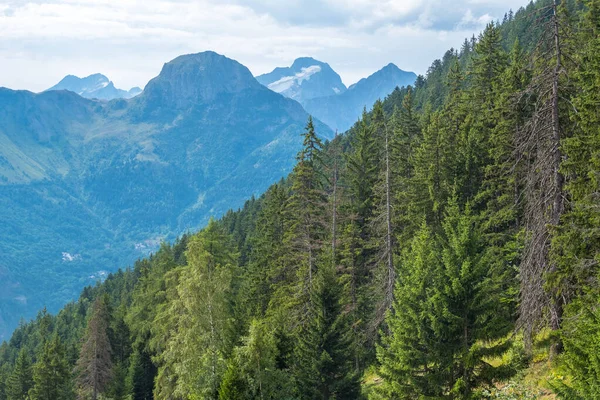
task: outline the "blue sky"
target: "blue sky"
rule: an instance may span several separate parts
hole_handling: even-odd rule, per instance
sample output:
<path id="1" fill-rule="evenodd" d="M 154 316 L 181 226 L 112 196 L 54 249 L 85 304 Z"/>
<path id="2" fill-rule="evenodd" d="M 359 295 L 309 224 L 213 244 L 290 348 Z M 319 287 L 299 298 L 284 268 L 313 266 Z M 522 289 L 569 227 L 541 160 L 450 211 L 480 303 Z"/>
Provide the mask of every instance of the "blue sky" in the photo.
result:
<path id="1" fill-rule="evenodd" d="M 348 85 L 392 62 L 403 69 L 423 73 L 435 58 L 440 58 L 449 47 L 459 47 L 464 38 L 480 31 L 487 22 L 500 18 L 510 9 L 516 10 L 529 0 L 204 0 L 0 0 L 0 86 L 37 91 L 50 87 L 67 74 L 84 76 L 97 72 L 104 73 L 120 88 L 145 85 L 147 81 L 158 74 L 164 63 L 182 54 L 213 50 L 243 63 L 255 74 L 267 72 L 278 66 L 286 66 L 299 56 L 312 56 L 330 64 Z"/>

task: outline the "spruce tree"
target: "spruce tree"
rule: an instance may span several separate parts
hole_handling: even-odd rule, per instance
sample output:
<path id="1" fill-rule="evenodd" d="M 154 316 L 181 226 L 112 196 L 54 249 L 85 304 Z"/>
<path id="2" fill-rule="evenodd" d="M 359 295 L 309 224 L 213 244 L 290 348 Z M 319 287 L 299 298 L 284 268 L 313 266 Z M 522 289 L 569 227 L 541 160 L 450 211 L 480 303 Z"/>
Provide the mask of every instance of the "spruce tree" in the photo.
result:
<path id="1" fill-rule="evenodd" d="M 64 346 L 61 342 L 59 337 L 55 334 L 50 341 L 46 342 L 36 362 L 33 366 L 33 378 L 34 384 L 30 394 L 31 400 L 52 400 L 66 398 L 68 395 L 68 382 L 70 378 L 70 373 L 68 364 L 66 358 Z"/>
<path id="2" fill-rule="evenodd" d="M 347 317 L 341 310 L 341 288 L 332 267 L 324 263 L 320 269 L 310 294 L 310 300 L 307 323 L 299 329 L 294 356 L 295 360 L 293 370 L 300 398 L 321 399 L 354 399 L 359 397 L 360 387 L 357 373 L 355 369 L 352 354 L 348 352 L 351 342 Z"/>
<path id="3" fill-rule="evenodd" d="M 356 369 L 362 369 L 376 335 L 373 334 L 374 319 L 373 312 L 376 308 L 375 302 L 368 292 L 373 279 L 373 266 L 376 253 L 372 245 L 372 220 L 375 200 L 374 191 L 379 171 L 379 161 L 378 146 L 373 127 L 369 124 L 366 110 L 353 135 L 350 139 L 351 149 L 346 157 L 346 167 L 344 180 L 345 190 L 348 197 L 340 207 L 340 212 L 343 216 L 343 227 L 340 237 L 340 262 L 344 269 L 347 292 L 347 299 L 350 307 L 354 337 L 355 357 Z"/>
<path id="4" fill-rule="evenodd" d="M 306 306 L 313 282 L 313 278 L 317 271 L 317 263 L 322 251 L 326 234 L 327 203 L 326 194 L 323 188 L 324 180 L 322 169 L 323 164 L 322 155 L 322 143 L 315 131 L 312 117 L 309 118 L 303 137 L 303 147 L 297 157 L 298 162 L 293 172 L 291 192 L 286 209 L 288 225 L 284 238 L 287 252 L 285 256 L 287 264 L 295 276 L 292 282 L 287 283 L 295 300 L 289 305 L 297 312 L 296 316 L 300 321 L 304 318 Z"/>
<path id="5" fill-rule="evenodd" d="M 442 264 L 438 282 L 431 297 L 432 312 L 434 316 L 431 324 L 435 336 L 445 341 L 445 349 L 442 356 L 446 363 L 447 379 L 446 384 L 451 393 L 458 398 L 468 399 L 474 391 L 484 385 L 491 385 L 495 379 L 506 378 L 505 367 L 495 367 L 487 362 L 488 358 L 499 356 L 509 348 L 511 342 L 505 338 L 513 328 L 512 320 L 513 304 L 506 301 L 503 290 L 505 286 L 503 271 L 506 267 L 491 262 L 484 248 L 478 218 L 473 215 L 468 203 L 462 211 L 454 199 L 449 205 L 447 214 L 443 224 Z"/>
<path id="6" fill-rule="evenodd" d="M 574 134 L 563 141 L 563 150 L 566 158 L 560 166 L 567 179 L 566 189 L 570 199 L 570 207 L 565 214 L 552 244 L 552 255 L 558 270 L 551 276 L 550 284 L 575 300 L 567 306 L 561 336 L 564 343 L 565 351 L 560 363 L 570 378 L 556 383 L 559 395 L 565 399 L 588 399 L 600 397 L 600 361 L 598 357 L 600 350 L 600 318 L 598 307 L 600 297 L 598 283 L 598 266 L 600 262 L 600 207 L 600 118 L 598 103 L 600 99 L 600 73 L 598 69 L 600 62 L 600 1 L 585 1 L 586 9 L 576 42 L 579 46 L 576 59 L 578 67 L 573 74 L 577 89 L 572 98 L 571 118 L 575 125 Z"/>
<path id="7" fill-rule="evenodd" d="M 441 383 L 443 379 L 443 368 L 438 367 L 441 363 L 440 357 L 445 344 L 434 335 L 430 319 L 430 297 L 433 290 L 432 283 L 440 280 L 436 275 L 439 271 L 441 262 L 436 245 L 435 237 L 424 223 L 413 239 L 411 246 L 401 258 L 393 307 L 386 319 L 388 334 L 382 337 L 381 344 L 377 346 L 377 358 L 379 362 L 378 374 L 384 381 L 370 396 L 374 399 L 415 398 L 422 396 L 429 398 L 443 397 L 444 389 Z"/>
<path id="8" fill-rule="evenodd" d="M 552 244 L 552 257 L 558 268 L 551 277 L 551 284 L 567 297 L 577 297 L 590 290 L 590 280 L 596 278 L 597 272 L 595 267 L 600 261 L 600 233 L 598 229 L 600 222 L 600 210 L 598 206 L 600 199 L 600 115 L 598 104 L 600 97 L 600 72 L 597 68 L 600 64 L 600 42 L 598 38 L 600 31 L 600 4 L 596 1 L 585 1 L 587 9 L 575 42 L 581 46 L 576 54 L 577 66 L 573 74 L 577 89 L 572 96 L 571 119 L 575 124 L 572 136 L 563 139 L 564 159 L 560 167 L 567 180 L 565 188 L 569 196 L 569 207 L 563 217 L 561 226 L 556 227 L 556 236 Z"/>
<path id="9" fill-rule="evenodd" d="M 512 330 L 511 305 L 503 301 L 503 276 L 486 257 L 476 217 L 472 215 L 468 205 L 462 212 L 455 199 L 449 203 L 443 225 L 443 235 L 439 238 L 441 250 L 436 252 L 431 244 L 429 229 L 424 226 L 409 256 L 407 276 L 397 291 L 398 299 L 393 312 L 388 319 L 391 334 L 383 340 L 383 346 L 379 349 L 378 356 L 382 365 L 381 372 L 387 382 L 375 395 L 381 398 L 396 397 L 419 397 L 469 399 L 481 386 L 490 385 L 497 379 L 506 378 L 507 372 L 505 367 L 494 367 L 485 360 L 499 355 L 506 351 L 510 343 L 505 337 Z"/>
<path id="10" fill-rule="evenodd" d="M 9 374 L 9 372 L 8 363 L 3 362 L 0 366 L 0 400 L 7 400 L 7 381 Z"/>
<path id="11" fill-rule="evenodd" d="M 288 191 L 284 186 L 284 181 L 272 186 L 265 194 L 261 209 L 258 213 L 256 228 L 248 239 L 251 246 L 248 263 L 240 291 L 241 297 L 240 301 L 248 318 L 262 318 L 267 311 L 274 289 L 275 282 L 289 282 L 294 279 L 290 275 L 290 271 L 286 269 L 284 238 L 287 223 L 286 206 Z"/>
<path id="12" fill-rule="evenodd" d="M 12 372 L 9 376 L 6 383 L 6 394 L 8 399 L 15 400 L 23 400 L 28 399 L 29 391 L 32 387 L 34 383 L 33 381 L 31 360 L 25 348 L 20 350 Z"/>
<path id="13" fill-rule="evenodd" d="M 149 355 L 143 350 L 136 348 L 130 356 L 127 374 L 125 381 L 126 390 L 129 396 L 131 396 L 132 400 L 152 400 L 153 398 L 154 378 L 156 374 L 156 368 L 152 362 Z"/>

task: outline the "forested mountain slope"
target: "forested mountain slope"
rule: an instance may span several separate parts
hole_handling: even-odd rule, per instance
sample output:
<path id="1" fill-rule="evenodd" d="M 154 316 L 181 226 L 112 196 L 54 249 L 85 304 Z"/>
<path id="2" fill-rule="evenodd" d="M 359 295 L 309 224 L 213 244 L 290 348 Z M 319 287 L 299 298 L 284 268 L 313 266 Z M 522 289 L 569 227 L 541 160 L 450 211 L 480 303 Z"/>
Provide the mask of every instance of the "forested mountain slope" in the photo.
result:
<path id="1" fill-rule="evenodd" d="M 450 50 L 411 88 L 396 91 L 345 134 L 328 143 L 322 143 L 309 119 L 293 173 L 236 212 L 230 212 L 195 235 L 186 236 L 96 286 L 85 289 L 77 303 L 70 304 L 55 317 L 41 311 L 37 319 L 17 329 L 10 341 L 0 346 L 0 398 L 41 398 L 51 388 L 55 399 L 100 392 L 109 398 L 208 399 L 405 399 L 542 398 L 545 394 L 566 399 L 592 399 L 600 397 L 598 374 L 598 264 L 600 260 L 599 213 L 600 140 L 598 110 L 600 91 L 600 2 L 560 3 L 538 0 L 498 25 L 491 23 L 476 40 L 467 40 L 460 51 Z M 522 375 L 541 368 L 545 373 L 543 386 L 532 385 Z M 100 343 L 98 357 L 90 357 L 90 343 Z M 92 365 L 102 372 L 97 378 L 86 372 Z"/>
<path id="2" fill-rule="evenodd" d="M 269 90 L 258 83 L 247 68 L 216 53 L 207 52 L 180 57 L 166 64 L 160 75 L 148 83 L 143 94 L 132 99 L 103 102 L 88 100 L 68 91 L 51 91 L 37 94 L 0 88 L 0 284 L 0 337 L 7 338 L 21 316 L 31 317 L 45 304 L 53 313 L 99 277 L 157 249 L 161 240 L 172 240 L 180 233 L 204 226 L 211 215 L 220 215 L 232 207 L 239 207 L 249 196 L 261 194 L 273 182 L 288 174 L 301 147 L 300 134 L 308 116 L 299 104 Z M 332 137 L 332 131 L 319 124 L 322 137 Z"/>

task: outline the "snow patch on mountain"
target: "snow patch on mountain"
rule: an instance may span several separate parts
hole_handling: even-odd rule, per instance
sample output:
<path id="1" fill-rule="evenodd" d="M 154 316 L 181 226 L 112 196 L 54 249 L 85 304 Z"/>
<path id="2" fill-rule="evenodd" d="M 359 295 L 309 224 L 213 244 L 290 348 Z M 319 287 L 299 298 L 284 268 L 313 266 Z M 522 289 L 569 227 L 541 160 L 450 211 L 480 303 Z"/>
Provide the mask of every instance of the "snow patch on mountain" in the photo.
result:
<path id="1" fill-rule="evenodd" d="M 304 80 L 309 80 L 311 76 L 321 71 L 321 66 L 315 65 L 300 69 L 301 71 L 292 76 L 287 76 L 280 79 L 268 85 L 268 88 L 278 93 L 282 93 L 287 92 L 296 88 L 300 86 Z M 293 97 L 293 95 L 288 95 L 288 97 Z"/>

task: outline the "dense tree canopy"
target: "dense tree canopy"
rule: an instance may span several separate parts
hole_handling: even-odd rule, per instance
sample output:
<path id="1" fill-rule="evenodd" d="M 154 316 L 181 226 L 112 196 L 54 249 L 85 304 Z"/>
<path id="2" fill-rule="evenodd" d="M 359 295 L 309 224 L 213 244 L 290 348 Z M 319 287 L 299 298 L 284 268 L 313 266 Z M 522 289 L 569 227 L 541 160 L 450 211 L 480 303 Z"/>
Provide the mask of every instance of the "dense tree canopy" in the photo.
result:
<path id="1" fill-rule="evenodd" d="M 368 112 L 345 134 L 323 144 L 312 120 L 308 120 L 294 171 L 259 198 L 173 244 L 163 244 L 158 252 L 86 290 L 55 317 L 42 311 L 34 321 L 21 324 L 10 340 L 0 346 L 0 400 L 70 398 L 75 395 L 121 399 L 483 399 L 527 366 L 538 334 L 547 336 L 546 350 L 563 378 L 551 382 L 558 396 L 589 399 L 600 396 L 600 328 L 598 270 L 600 257 L 600 1 L 539 1 L 488 25 L 479 37 L 466 39 L 460 51 L 451 49 L 409 88 L 399 88 Z"/>

